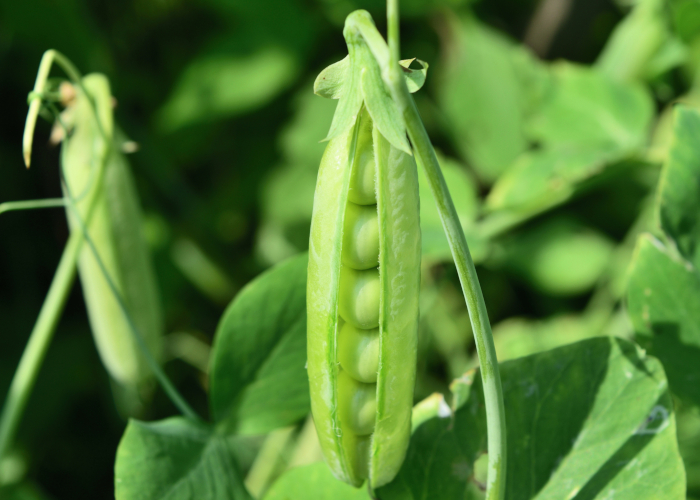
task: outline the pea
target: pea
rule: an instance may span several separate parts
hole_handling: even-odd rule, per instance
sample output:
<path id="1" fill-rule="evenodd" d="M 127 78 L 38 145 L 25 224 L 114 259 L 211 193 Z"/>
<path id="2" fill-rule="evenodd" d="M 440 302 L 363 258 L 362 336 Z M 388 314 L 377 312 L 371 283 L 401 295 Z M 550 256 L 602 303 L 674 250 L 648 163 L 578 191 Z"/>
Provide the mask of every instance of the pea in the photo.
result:
<path id="1" fill-rule="evenodd" d="M 379 242 L 377 209 L 376 205 L 363 206 L 348 202 L 345 214 L 342 259 L 343 264 L 354 269 L 363 270 L 377 267 L 379 256 Z"/>
<path id="2" fill-rule="evenodd" d="M 338 377 L 338 391 L 340 420 L 342 424 L 348 428 L 355 434 L 359 436 L 367 435 L 371 434 L 375 427 L 376 407 L 376 385 L 360 382 L 356 380 L 345 371 L 341 370 Z"/>
<path id="3" fill-rule="evenodd" d="M 344 266 L 341 271 L 340 278 L 339 303 L 338 309 L 341 316 L 344 320 L 360 328 L 366 329 L 377 328 L 379 324 L 379 311 L 380 289 L 379 273 L 378 269 L 362 270 L 357 270 Z"/>
<path id="4" fill-rule="evenodd" d="M 348 200 L 359 205 L 369 205 L 376 204 L 377 200 L 375 187 L 376 165 L 372 143 L 372 124 L 371 120 L 365 120 L 360 122 L 359 126 L 356 149 L 351 173 L 349 190 L 347 194 Z"/>
<path id="5" fill-rule="evenodd" d="M 349 323 L 345 323 L 341 328 L 338 337 L 338 357 L 342 368 L 355 379 L 361 382 L 370 383 L 376 382 L 379 362 L 379 329 L 363 330 L 355 327 Z"/>

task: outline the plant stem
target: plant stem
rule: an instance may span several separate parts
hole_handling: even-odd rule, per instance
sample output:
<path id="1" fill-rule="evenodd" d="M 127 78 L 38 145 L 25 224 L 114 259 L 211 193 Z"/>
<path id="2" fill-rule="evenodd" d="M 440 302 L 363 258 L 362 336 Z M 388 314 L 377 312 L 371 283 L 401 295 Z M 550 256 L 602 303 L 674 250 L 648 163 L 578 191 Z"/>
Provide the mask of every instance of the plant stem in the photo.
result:
<path id="1" fill-rule="evenodd" d="M 0 203 L 0 214 L 11 211 L 46 208 L 65 207 L 65 198 L 48 198 L 48 199 L 17 201 Z"/>
<path id="2" fill-rule="evenodd" d="M 65 248 L 48 292 L 16 371 L 12 380 L 0 418 L 0 460 L 4 457 L 11 444 L 21 416 L 25 408 L 47 350 L 60 317 L 76 274 L 76 263 L 83 239 L 82 234 L 76 232 L 71 235 Z"/>
<path id="3" fill-rule="evenodd" d="M 395 53 L 391 54 L 375 27 L 359 19 L 355 26 L 362 35 L 379 64 L 388 60 L 387 66 L 382 68 L 383 78 L 405 121 L 406 127 L 417 160 L 425 170 L 452 253 L 467 304 L 476 344 L 484 393 L 487 421 L 489 463 L 486 499 L 491 500 L 503 500 L 505 493 L 506 463 L 507 458 L 505 409 L 497 357 L 487 311 L 479 281 L 463 230 L 433 148 L 414 101 L 407 88 Z M 389 47 L 398 47 L 398 0 L 387 0 L 390 31 Z"/>

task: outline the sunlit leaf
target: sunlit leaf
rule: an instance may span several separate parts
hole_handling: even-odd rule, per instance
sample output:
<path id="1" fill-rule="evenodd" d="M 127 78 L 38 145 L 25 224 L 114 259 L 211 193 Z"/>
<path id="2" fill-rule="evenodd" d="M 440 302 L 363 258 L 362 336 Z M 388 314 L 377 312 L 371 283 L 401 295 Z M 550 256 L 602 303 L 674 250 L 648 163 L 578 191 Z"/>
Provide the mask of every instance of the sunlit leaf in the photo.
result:
<path id="1" fill-rule="evenodd" d="M 501 364 L 508 433 L 508 452 L 506 497 L 510 500 L 536 499 L 540 500 L 626 498 L 642 500 L 667 499 L 681 500 L 685 498 L 685 475 L 677 444 L 673 408 L 661 364 L 628 341 L 606 337 L 592 339 Z M 483 395 L 478 373 L 471 388 L 471 375 L 456 381 L 452 388 L 458 405 L 450 416 L 438 416 L 424 422 L 413 434 L 405 463 L 394 481 L 378 491 L 383 500 L 424 498 L 427 490 L 433 498 L 483 499 L 482 485 L 475 476 L 475 463 L 486 450 L 486 431 Z"/>
<path id="2" fill-rule="evenodd" d="M 225 119 L 254 109 L 265 104 L 294 81 L 298 73 L 296 56 L 280 47 L 259 48 L 255 53 L 243 56 L 223 54 L 206 55 L 194 60 L 183 72 L 169 97 L 157 116 L 158 125 L 164 132 L 172 132 L 188 125 Z"/>

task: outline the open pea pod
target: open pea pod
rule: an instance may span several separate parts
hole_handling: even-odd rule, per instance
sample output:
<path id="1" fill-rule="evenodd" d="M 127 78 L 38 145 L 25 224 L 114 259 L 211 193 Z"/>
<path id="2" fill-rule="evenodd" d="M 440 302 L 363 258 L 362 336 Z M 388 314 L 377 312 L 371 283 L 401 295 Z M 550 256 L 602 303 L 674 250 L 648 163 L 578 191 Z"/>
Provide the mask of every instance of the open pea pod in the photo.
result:
<path id="1" fill-rule="evenodd" d="M 349 40 L 350 57 L 341 64 L 332 65 L 320 75 L 316 85 L 316 92 L 340 99 L 329 142 L 321 162 L 317 183 L 311 227 L 307 293 L 308 331 L 308 368 L 313 416 L 326 461 L 336 477 L 358 487 L 368 478 L 372 489 L 387 483 L 395 477 L 404 459 L 411 431 L 411 415 L 415 376 L 421 247 L 417 169 L 413 157 L 404 151 L 405 132 L 395 119 L 399 112 L 385 112 L 390 100 L 379 78 L 372 81 L 372 90 L 364 88 L 369 76 L 378 70 L 366 47 L 357 47 Z M 395 126 L 392 143 L 381 132 Z M 331 82 L 338 87 L 327 92 L 323 82 Z"/>
<path id="2" fill-rule="evenodd" d="M 120 294 L 135 324 L 152 354 L 158 359 L 162 334 L 162 318 L 154 272 L 146 243 L 141 232 L 141 212 L 136 191 L 127 161 L 117 143 L 125 141 L 113 123 L 111 90 L 108 79 L 102 74 L 88 74 L 75 89 L 75 96 L 62 114 L 62 123 L 67 129 L 63 142 L 61 158 L 66 191 L 74 200 L 77 214 L 85 220 L 92 198 L 94 206 L 87 232 L 110 277 Z M 124 388 L 131 392 L 150 376 L 150 371 L 127 320 L 91 248 L 84 244 L 77 265 L 92 331 L 102 361 L 111 376 Z M 82 231 L 81 225 L 74 212 L 69 208 L 68 218 L 71 231 Z M 100 182 L 98 173 L 103 167 L 104 171 Z M 99 190 L 94 197 L 88 195 L 93 190 Z"/>

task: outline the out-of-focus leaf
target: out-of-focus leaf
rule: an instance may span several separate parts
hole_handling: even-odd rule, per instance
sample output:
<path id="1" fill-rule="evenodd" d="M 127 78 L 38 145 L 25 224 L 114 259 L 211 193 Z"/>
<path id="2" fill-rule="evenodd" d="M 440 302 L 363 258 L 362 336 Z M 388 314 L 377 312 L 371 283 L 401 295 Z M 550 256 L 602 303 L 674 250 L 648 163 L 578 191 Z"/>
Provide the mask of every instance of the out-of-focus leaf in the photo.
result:
<path id="1" fill-rule="evenodd" d="M 700 269 L 700 115 L 697 110 L 679 106 L 674 112 L 674 135 L 668 159 L 659 182 L 660 188 L 658 199 L 659 222 L 667 237 L 672 240 L 680 253 L 693 264 L 696 270 Z"/>
<path id="2" fill-rule="evenodd" d="M 369 500 L 370 498 L 365 488 L 355 488 L 335 478 L 325 463 L 315 463 L 307 466 L 294 468 L 282 475 L 272 486 L 264 496 L 264 500 L 306 500 L 312 498 L 316 500 Z"/>
<path id="3" fill-rule="evenodd" d="M 242 434 L 263 433 L 296 422 L 308 413 L 310 404 L 307 374 L 305 369 L 306 357 L 306 281 L 307 255 L 300 255 L 266 272 L 244 288 L 227 309 L 218 327 L 213 348 L 210 382 L 210 397 L 212 412 L 221 429 Z"/>
<path id="4" fill-rule="evenodd" d="M 255 53 L 243 56 L 228 54 L 208 54 L 194 60 L 183 72 L 169 97 L 157 115 L 158 125 L 164 132 L 172 132 L 188 125 L 225 119 L 254 109 L 265 104 L 294 81 L 298 73 L 298 62 L 295 55 L 280 47 L 259 48 Z"/>
<path id="5" fill-rule="evenodd" d="M 524 122 L 542 88 L 547 85 L 548 77 L 546 70 L 522 47 L 516 45 L 497 32 L 481 24 L 474 18 L 468 17 L 460 20 L 452 20 L 451 30 L 455 45 L 444 48 L 448 56 L 445 64 L 446 70 L 441 79 L 438 94 L 441 109 L 445 114 L 454 143 L 463 156 L 485 181 L 491 182 L 513 162 L 528 146 L 524 131 Z"/>
<path id="6" fill-rule="evenodd" d="M 575 192 L 577 185 L 603 172 L 608 165 L 639 155 L 644 146 L 653 115 L 653 104 L 647 91 L 639 85 L 618 83 L 598 71 L 567 63 L 555 65 L 555 81 L 552 92 L 528 125 L 528 135 L 540 144 L 540 148 L 523 154 L 499 179 L 487 198 L 487 207 L 491 209 L 533 210 L 566 200 Z"/>
<path id="7" fill-rule="evenodd" d="M 613 242 L 602 234 L 571 219 L 558 218 L 549 220 L 533 229 L 520 232 L 504 242 L 505 251 L 502 257 L 505 267 L 541 291 L 554 295 L 574 295 L 582 293 L 592 288 L 606 268 L 613 249 Z"/>
<path id="8" fill-rule="evenodd" d="M 0 497 L 4 500 L 47 500 L 51 499 L 36 487 L 29 483 L 24 482 L 19 484 L 8 486 L 0 487 Z"/>
<path id="9" fill-rule="evenodd" d="M 700 274 L 694 266 L 650 235 L 643 235 L 639 240 L 631 266 L 627 297 L 629 312 L 640 342 L 663 362 L 673 391 L 691 404 L 700 405 Z"/>
<path id="10" fill-rule="evenodd" d="M 418 166 L 419 193 L 421 201 L 420 208 L 420 215 L 422 246 L 422 256 L 439 260 L 451 258 L 451 252 L 425 172 L 422 166 Z M 460 163 L 452 159 L 439 155 L 438 157 L 440 165 L 462 226 L 469 229 L 478 215 L 479 205 L 476 183 Z M 475 239 L 469 238 L 471 252 L 479 256 L 483 253 L 479 244 Z"/>
<path id="11" fill-rule="evenodd" d="M 678 44 L 671 36 L 669 27 L 670 21 L 667 15 L 667 3 L 662 0 L 641 0 L 636 2 L 632 10 L 615 29 L 595 65 L 612 78 L 619 81 L 633 81 L 655 76 L 683 62 L 684 52 L 678 53 Z"/>
<path id="12" fill-rule="evenodd" d="M 595 317 L 587 317 L 579 315 L 566 315 L 552 317 L 542 320 L 531 320 L 523 318 L 510 318 L 495 325 L 493 329 L 494 340 L 499 360 L 507 360 L 521 357 L 549 350 L 592 337 L 597 335 L 600 326 Z"/>
<path id="13" fill-rule="evenodd" d="M 195 498 L 203 500 L 252 500 L 243 485 L 238 466 L 224 438 L 214 433 L 208 426 L 194 423 L 182 417 L 175 417 L 152 423 L 131 420 L 118 447 L 115 468 L 115 500 L 153 500 L 157 499 L 188 500 Z"/>
<path id="14" fill-rule="evenodd" d="M 291 162 L 298 163 L 300 168 L 304 168 L 316 174 L 326 143 L 321 141 L 327 131 L 327 125 L 331 122 L 337 103 L 320 98 L 309 91 L 309 87 L 305 85 L 294 99 L 294 115 L 291 121 L 284 127 L 279 136 L 279 143 L 286 160 Z"/>
<path id="15" fill-rule="evenodd" d="M 661 364 L 628 341 L 605 337 L 587 340 L 539 354 L 502 363 L 501 367 L 508 432 L 508 453 L 506 499 L 517 500 L 605 499 L 624 492 L 625 499 L 685 499 L 685 475 L 677 444 L 673 408 Z M 413 434 L 405 463 L 396 479 L 378 492 L 383 500 L 424 498 L 425 490 L 436 498 L 483 499 L 483 493 L 474 480 L 474 464 L 486 447 L 486 426 L 480 377 L 476 376 L 473 387 L 469 387 L 472 377 L 457 380 L 452 388 L 457 404 L 450 418 L 435 417 L 423 423 Z"/>

